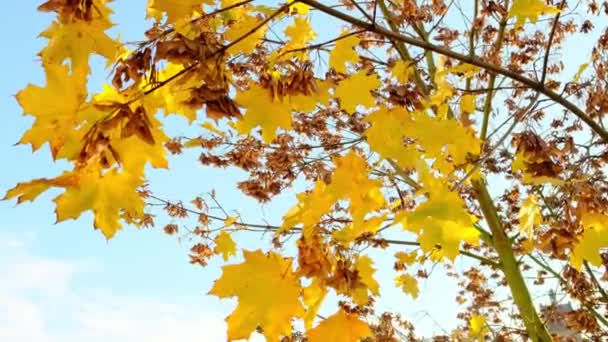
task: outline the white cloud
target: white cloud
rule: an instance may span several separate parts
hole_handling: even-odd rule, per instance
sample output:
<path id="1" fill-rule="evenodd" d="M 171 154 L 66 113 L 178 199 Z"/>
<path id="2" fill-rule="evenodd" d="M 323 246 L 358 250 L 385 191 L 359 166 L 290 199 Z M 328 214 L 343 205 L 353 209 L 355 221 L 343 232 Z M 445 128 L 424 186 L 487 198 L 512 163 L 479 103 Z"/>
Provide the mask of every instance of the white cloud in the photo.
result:
<path id="1" fill-rule="evenodd" d="M 183 341 L 195 341 L 222 342 L 226 340 L 224 318 L 222 313 L 209 312 L 203 307 L 187 304 L 170 302 L 170 298 L 157 298 L 123 295 L 107 288 L 83 289 L 75 285 L 74 277 L 98 268 L 88 262 L 42 258 L 31 254 L 27 249 L 27 241 L 0 236 L 0 246 L 14 245 L 16 250 L 8 254 L 0 255 L 0 274 L 4 275 L 0 285 L 0 341 L 23 342 L 91 342 L 102 341 L 123 342 L 143 341 L 150 342 Z"/>

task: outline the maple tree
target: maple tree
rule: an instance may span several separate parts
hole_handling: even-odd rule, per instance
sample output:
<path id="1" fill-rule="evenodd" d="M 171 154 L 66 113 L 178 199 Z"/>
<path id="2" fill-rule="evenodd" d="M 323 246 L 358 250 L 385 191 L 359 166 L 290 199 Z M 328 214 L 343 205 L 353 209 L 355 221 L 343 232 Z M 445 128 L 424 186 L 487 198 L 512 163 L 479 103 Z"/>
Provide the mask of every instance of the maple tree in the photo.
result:
<path id="1" fill-rule="evenodd" d="M 54 200 L 58 223 L 92 210 L 95 226 L 110 240 L 123 226 L 152 227 L 155 202 L 176 219 L 196 218 L 198 227 L 188 233 L 197 239 L 190 252 L 191 262 L 205 266 L 211 257 L 227 263 L 208 294 L 239 301 L 227 320 L 229 340 L 246 338 L 256 330 L 270 341 L 369 341 L 418 340 L 411 324 L 394 313 L 375 314 L 375 303 L 381 296 L 381 286 L 395 286 L 416 299 L 428 268 L 439 265 L 463 287 L 454 304 L 462 306 L 461 326 L 439 340 L 550 341 L 561 337 L 547 326 L 557 319 L 589 341 L 608 338 L 608 294 L 603 288 L 608 277 L 608 181 L 605 174 L 608 137 L 603 118 L 608 112 L 608 29 L 594 27 L 594 22 L 607 22 L 608 1 L 480 0 L 453 2 L 441 0 L 359 1 L 149 0 L 145 14 L 151 26 L 134 49 L 106 33 L 113 26 L 110 0 L 48 0 L 37 9 L 54 14 L 54 21 L 41 35 L 48 43 L 38 54 L 46 76 L 46 85 L 28 85 L 15 96 L 25 113 L 36 119 L 18 143 L 31 145 L 33 152 L 48 143 L 53 159 L 68 161 L 72 167 L 63 173 L 20 183 L 8 191 L 4 200 L 32 201 L 50 188 L 64 189 Z M 237 184 L 243 194 L 264 202 L 292 189 L 295 179 L 309 180 L 309 190 L 297 194 L 297 204 L 274 225 L 218 212 L 207 204 L 217 198 L 168 199 L 147 189 L 147 167 L 170 168 L 169 155 L 178 155 L 185 149 L 200 149 L 200 163 L 210 167 L 233 167 L 245 171 L 249 178 Z M 533 293 L 552 280 L 576 307 L 566 312 L 541 307 Z M 168 137 L 159 114 L 179 115 L 201 128 L 200 137 Z M 594 39 L 575 73 L 558 57 L 570 39 Z M 88 90 L 91 56 L 104 57 L 112 79 L 96 94 Z M 390 245 L 400 247 L 394 258 L 394 283 L 380 282 L 375 273 L 380 264 L 370 251 L 385 252 Z M 266 233 L 268 243 L 255 250 L 242 249 L 234 235 L 243 232 Z M 327 298 L 335 294 L 340 300 L 332 315 L 319 319 L 318 310 Z M 472 262 L 463 271 L 453 268 L 458 257 Z M 182 228 L 173 222 L 163 228 L 171 236 Z M 498 293 L 509 293 L 509 301 L 498 301 Z"/>

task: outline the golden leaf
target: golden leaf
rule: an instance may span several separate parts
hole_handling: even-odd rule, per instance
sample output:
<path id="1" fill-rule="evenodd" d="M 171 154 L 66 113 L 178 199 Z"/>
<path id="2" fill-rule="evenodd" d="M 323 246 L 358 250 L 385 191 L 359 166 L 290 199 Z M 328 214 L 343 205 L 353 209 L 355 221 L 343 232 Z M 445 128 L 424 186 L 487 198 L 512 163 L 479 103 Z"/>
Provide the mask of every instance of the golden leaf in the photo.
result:
<path id="1" fill-rule="evenodd" d="M 306 308 L 306 314 L 304 318 L 305 328 L 310 329 L 321 305 L 328 292 L 328 287 L 323 284 L 318 278 L 314 278 L 311 284 L 307 287 L 303 289 L 302 294 L 303 303 L 305 304 Z"/>
<path id="2" fill-rule="evenodd" d="M 408 274 L 401 274 L 395 278 L 395 285 L 399 288 L 403 290 L 403 292 L 409 295 L 416 300 L 419 294 L 418 282 L 415 278 Z"/>
<path id="3" fill-rule="evenodd" d="M 284 30 L 285 35 L 291 39 L 282 47 L 280 57 L 281 60 L 286 60 L 292 57 L 302 60 L 308 59 L 308 53 L 304 48 L 317 37 L 316 33 L 311 26 L 308 18 L 300 16 L 295 18 L 293 23 Z"/>
<path id="4" fill-rule="evenodd" d="M 309 5 L 302 3 L 296 0 L 288 0 L 287 3 L 291 4 L 289 7 L 291 13 L 295 12 L 300 15 L 305 15 L 309 13 L 310 7 Z"/>
<path id="5" fill-rule="evenodd" d="M 209 294 L 222 298 L 233 297 L 238 297 L 238 304 L 234 311 L 226 318 L 229 340 L 246 339 L 259 326 L 263 329 L 263 333 L 268 341 L 277 341 L 282 336 L 291 336 L 291 319 L 295 317 L 303 317 L 305 312 L 299 299 L 301 289 L 297 278 L 292 269 L 292 261 L 273 252 L 266 254 L 259 250 L 254 251 L 243 251 L 244 263 L 222 266 L 223 274 L 214 284 Z"/>
<path id="6" fill-rule="evenodd" d="M 490 331 L 487 325 L 485 316 L 476 315 L 472 315 L 472 316 L 469 322 L 469 338 L 477 340 L 479 342 L 485 341 L 485 337 Z"/>
<path id="7" fill-rule="evenodd" d="M 372 124 L 365 133 L 369 144 L 372 150 L 378 153 L 382 158 L 395 160 L 399 166 L 406 168 L 410 168 L 414 167 L 417 161 L 421 159 L 421 153 L 411 146 L 406 147 L 404 144 L 404 136 L 408 129 L 408 126 L 413 124 L 408 113 L 402 108 L 397 108 L 389 109 L 385 107 L 381 107 L 380 109 L 374 112 L 364 119 Z"/>
<path id="8" fill-rule="evenodd" d="M 373 268 L 373 263 L 372 259 L 368 256 L 358 256 L 355 267 L 361 280 L 361 282 L 366 287 L 361 289 L 365 291 L 359 291 L 355 290 L 353 297 L 353 300 L 359 305 L 365 305 L 369 300 L 368 293 L 375 296 L 379 296 L 379 285 L 374 276 L 376 269 Z"/>
<path id="9" fill-rule="evenodd" d="M 215 245 L 214 252 L 217 254 L 222 254 L 224 261 L 227 261 L 231 256 L 236 255 L 236 244 L 231 237 L 229 233 L 222 231 L 216 237 L 214 241 Z"/>
<path id="10" fill-rule="evenodd" d="M 332 183 L 328 186 L 327 191 L 332 194 L 335 199 L 347 199 L 350 205 L 349 209 L 354 222 L 362 222 L 364 218 L 368 213 L 379 209 L 385 205 L 384 197 L 381 191 L 382 183 L 377 180 L 372 180 L 368 178 L 368 162 L 352 149 L 345 156 L 333 158 L 336 168 L 332 176 Z"/>
<path id="11" fill-rule="evenodd" d="M 103 32 L 112 26 L 109 21 L 97 20 L 89 22 L 78 20 L 65 23 L 53 22 L 40 36 L 49 39 L 48 45 L 39 53 L 46 68 L 51 64 L 60 65 L 68 58 L 71 63 L 72 73 L 78 75 L 84 83 L 86 75 L 90 72 L 88 62 L 90 55 L 94 53 L 104 57 L 112 61 L 118 54 L 120 43 L 112 39 Z"/>
<path id="12" fill-rule="evenodd" d="M 534 226 L 541 224 L 542 220 L 542 216 L 541 211 L 537 203 L 536 196 L 531 195 L 523 203 L 519 211 L 519 228 L 520 232 L 527 234 L 528 238 L 533 236 Z"/>
<path id="13" fill-rule="evenodd" d="M 558 8 L 551 6 L 546 5 L 545 0 L 514 0 L 509 11 L 508 16 L 518 18 L 516 19 L 515 28 L 520 27 L 525 24 L 527 20 L 534 24 L 538 21 L 538 16 L 545 14 L 556 14 L 560 12 Z"/>
<path id="14" fill-rule="evenodd" d="M 16 95 L 17 100 L 23 109 L 25 114 L 30 114 L 35 117 L 35 121 L 31 128 L 25 132 L 19 143 L 24 144 L 30 143 L 34 151 L 48 141 L 53 157 L 55 159 L 66 142 L 66 138 L 70 137 L 80 122 L 77 112 L 87 96 L 85 86 L 80 77 L 68 74 L 68 66 L 51 64 L 45 67 L 47 83 L 44 88 L 30 84 Z"/>
<path id="15" fill-rule="evenodd" d="M 475 103 L 475 96 L 471 94 L 466 94 L 461 97 L 460 101 L 460 105 L 461 113 L 464 114 L 470 114 L 474 112 L 475 112 L 476 108 Z"/>
<path id="16" fill-rule="evenodd" d="M 413 251 L 409 253 L 403 252 L 399 252 L 395 253 L 395 257 L 399 263 L 406 265 L 411 265 L 415 262 L 417 258 L 417 254 L 418 254 L 416 250 Z"/>
<path id="17" fill-rule="evenodd" d="M 215 4 L 213 0 L 149 0 L 148 5 L 148 9 L 153 11 L 163 12 L 167 13 L 167 23 L 175 23 L 182 19 L 190 19 L 195 12 L 201 12 L 203 4 L 211 5 Z"/>
<path id="18" fill-rule="evenodd" d="M 234 125 L 240 134 L 249 134 L 255 127 L 260 127 L 262 131 L 261 134 L 263 139 L 266 143 L 270 143 L 276 136 L 276 130 L 280 128 L 287 130 L 291 129 L 292 122 L 291 111 L 291 107 L 287 99 L 272 98 L 270 92 L 257 84 L 252 84 L 250 88 L 244 92 L 238 92 L 236 98 L 236 102 L 247 109 L 242 118 Z"/>
<path id="19" fill-rule="evenodd" d="M 371 107 L 375 106 L 375 100 L 371 93 L 371 91 L 380 87 L 381 83 L 375 75 L 367 76 L 365 70 L 362 70 L 352 75 L 348 79 L 341 81 L 335 90 L 335 97 L 339 98 L 341 108 L 350 114 L 353 113 L 358 105 L 366 107 Z"/>
<path id="20" fill-rule="evenodd" d="M 371 336 L 372 332 L 368 324 L 359 319 L 357 314 L 349 314 L 340 309 L 339 311 L 325 320 L 324 320 L 315 328 L 307 332 L 308 342 L 324 342 L 328 341 L 337 342 L 358 342 L 363 338 Z"/>
<path id="21" fill-rule="evenodd" d="M 398 60 L 392 68 L 391 71 L 392 76 L 396 78 L 398 82 L 404 84 L 408 82 L 414 71 L 414 65 L 410 62 L 406 62 L 402 60 Z"/>
<path id="22" fill-rule="evenodd" d="M 329 58 L 329 66 L 334 68 L 337 72 L 346 73 L 346 63 L 353 63 L 357 61 L 359 57 L 357 52 L 356 52 L 355 48 L 360 42 L 359 38 L 352 34 L 344 38 L 343 37 L 349 33 L 345 33 L 340 36 L 337 41 L 334 48 L 331 52 Z"/>
<path id="23" fill-rule="evenodd" d="M 575 268 L 580 269 L 584 260 L 586 260 L 594 266 L 599 267 L 602 265 L 602 259 L 600 255 L 600 249 L 607 248 L 608 246 L 608 228 L 606 224 L 608 221 L 608 216 L 603 214 L 584 212 L 581 215 L 581 223 L 584 228 L 582 235 L 578 237 L 578 242 L 572 250 L 570 261 Z"/>
<path id="24" fill-rule="evenodd" d="M 260 42 L 266 33 L 267 28 L 266 24 L 253 31 L 255 28 L 261 24 L 262 20 L 254 16 L 248 14 L 239 18 L 234 23 L 224 34 L 224 38 L 232 42 L 245 37 L 237 43 L 228 48 L 227 53 L 234 54 L 242 53 L 247 54 L 251 53 Z"/>
<path id="25" fill-rule="evenodd" d="M 229 216 L 231 217 L 227 217 L 224 221 L 224 226 L 227 227 L 231 226 L 237 222 L 238 218 L 239 217 L 233 216 Z"/>
<path id="26" fill-rule="evenodd" d="M 143 184 L 143 179 L 135 175 L 114 168 L 102 174 L 97 167 L 77 170 L 78 181 L 77 185 L 67 187 L 64 193 L 55 198 L 57 223 L 68 219 L 77 219 L 85 211 L 92 210 L 94 217 L 94 227 L 101 230 L 107 239 L 111 239 L 121 227 L 120 220 L 123 213 L 127 218 L 140 218 L 143 214 L 144 204 L 143 200 L 135 190 Z"/>
<path id="27" fill-rule="evenodd" d="M 423 251 L 428 253 L 432 253 L 432 259 L 436 260 L 440 260 L 446 257 L 453 261 L 459 253 L 460 244 L 464 242 L 475 245 L 478 244 L 479 236 L 479 231 L 474 227 L 475 217 L 466 212 L 463 201 L 456 193 L 449 191 L 445 191 L 441 193 L 431 194 L 429 200 L 421 204 L 411 213 L 407 216 L 407 225 L 406 229 L 415 233 L 419 234 L 418 241 Z"/>

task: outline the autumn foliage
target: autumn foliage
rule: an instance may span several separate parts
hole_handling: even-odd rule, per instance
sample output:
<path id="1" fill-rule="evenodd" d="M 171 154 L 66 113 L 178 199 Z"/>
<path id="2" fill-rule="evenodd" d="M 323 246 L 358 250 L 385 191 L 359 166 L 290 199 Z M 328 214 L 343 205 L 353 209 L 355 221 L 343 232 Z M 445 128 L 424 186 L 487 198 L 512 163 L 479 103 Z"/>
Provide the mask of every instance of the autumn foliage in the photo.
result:
<path id="1" fill-rule="evenodd" d="M 187 233 L 197 239 L 190 253 L 191 262 L 205 267 L 211 257 L 227 263 L 208 294 L 239 301 L 227 321 L 229 340 L 245 339 L 258 330 L 270 341 L 417 341 L 412 325 L 396 313 L 377 313 L 374 304 L 382 296 L 381 287 L 395 286 L 416 299 L 430 268 L 437 267 L 462 285 L 453 305 L 462 306 L 460 327 L 434 340 L 552 341 L 567 338 L 549 327 L 557 320 L 580 338 L 599 341 L 608 338 L 608 296 L 603 288 L 608 277 L 608 182 L 606 175 L 608 133 L 603 119 L 608 113 L 608 30 L 594 25 L 608 22 L 608 3 L 596 1 L 494 0 L 446 1 L 441 0 L 365 1 L 149 0 L 145 13 L 150 26 L 143 41 L 128 45 L 106 32 L 113 26 L 110 0 L 48 0 L 37 9 L 54 15 L 53 23 L 40 35 L 48 42 L 38 55 L 46 76 L 45 85 L 28 85 L 15 96 L 25 114 L 36 118 L 19 142 L 37 150 L 48 143 L 53 159 L 70 162 L 70 171 L 17 184 L 4 197 L 26 203 L 53 187 L 64 190 L 55 198 L 57 222 L 78 218 L 86 211 L 94 213 L 94 225 L 108 240 L 127 224 L 142 228 L 154 226 L 154 202 L 175 219 L 163 229 L 170 236 L 181 230 L 179 222 L 195 218 L 197 226 Z M 249 176 L 237 185 L 243 194 L 264 203 L 293 188 L 294 180 L 308 180 L 308 190 L 297 194 L 297 204 L 273 224 L 226 214 L 216 197 L 168 199 L 147 189 L 146 172 L 153 168 L 170 168 L 169 157 L 187 149 L 200 151 L 199 162 L 209 167 L 238 168 Z M 198 137 L 169 137 L 161 114 L 181 116 L 201 129 Z M 104 57 L 110 78 L 98 93 L 87 90 L 92 56 Z M 548 292 L 549 282 L 574 306 L 564 312 L 535 294 Z M 576 38 L 591 42 L 572 67 L 560 57 Z M 254 250 L 243 249 L 234 235 L 242 232 L 261 233 L 267 243 Z M 321 305 L 331 296 L 340 299 L 331 317 L 317 317 Z M 397 245 L 392 264 L 383 265 L 373 256 Z M 394 282 L 387 283 L 376 278 L 377 267 L 394 268 Z M 468 267 L 455 269 L 454 261 L 466 257 Z"/>

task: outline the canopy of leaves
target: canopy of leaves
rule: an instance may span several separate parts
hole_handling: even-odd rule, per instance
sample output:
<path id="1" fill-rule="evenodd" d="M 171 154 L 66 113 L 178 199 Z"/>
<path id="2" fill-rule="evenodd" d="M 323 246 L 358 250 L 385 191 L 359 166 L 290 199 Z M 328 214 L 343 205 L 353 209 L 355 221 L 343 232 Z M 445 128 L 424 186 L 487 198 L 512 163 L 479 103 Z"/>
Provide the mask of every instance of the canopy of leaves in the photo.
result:
<path id="1" fill-rule="evenodd" d="M 463 289 L 454 296 L 461 310 L 461 324 L 443 339 L 550 340 L 551 309 L 540 311 L 533 292 L 545 292 L 551 285 L 579 306 L 557 317 L 586 340 L 607 339 L 605 286 L 608 242 L 608 184 L 605 173 L 608 137 L 604 120 L 608 112 L 608 33 L 595 30 L 594 22 L 606 22 L 608 3 L 588 0 L 577 3 L 539 0 L 459 1 L 363 1 L 149 0 L 145 10 L 150 27 L 136 44 L 127 45 L 107 32 L 113 26 L 110 0 L 48 0 L 37 8 L 54 16 L 50 26 L 41 33 L 47 44 L 38 54 L 47 79 L 45 85 L 28 85 L 15 96 L 24 113 L 35 118 L 19 142 L 37 150 L 48 144 L 53 159 L 67 162 L 70 168 L 60 175 L 47 175 L 15 185 L 3 198 L 27 203 L 53 187 L 62 191 L 55 199 L 57 223 L 92 211 L 95 226 L 108 240 L 126 225 L 145 227 L 154 225 L 154 210 L 159 203 L 173 220 L 183 220 L 193 241 L 190 262 L 204 266 L 214 257 L 219 262 L 241 261 L 226 265 L 209 293 L 220 298 L 236 298 L 238 305 L 227 318 L 229 340 L 243 339 L 259 329 L 269 341 L 307 337 L 309 341 L 417 340 L 412 324 L 400 319 L 397 313 L 375 313 L 385 287 L 396 287 L 415 300 L 424 290 L 421 281 L 433 281 L 430 273 L 442 270 Z M 295 195 L 295 205 L 275 224 L 229 214 L 213 193 L 192 199 L 166 199 L 146 188 L 153 168 L 170 168 L 168 154 L 179 155 L 186 149 L 200 151 L 199 162 L 208 167 L 239 168 L 246 177 L 236 185 L 245 195 L 264 203 L 292 189 L 296 181 L 306 181 L 306 190 Z M 159 113 L 183 116 L 200 135 L 169 137 Z M 94 56 L 104 59 L 110 80 L 95 94 L 88 90 Z M 560 59 L 573 39 L 593 45 L 573 70 Z M 258 233 L 267 238 L 269 252 L 243 250 L 244 235 Z M 320 320 L 317 315 L 331 296 L 340 299 L 334 314 Z M 378 269 L 394 272 L 387 282 L 380 278 Z M 181 226 L 171 222 L 164 231 L 173 235 Z M 387 266 L 385 255 L 396 255 Z"/>

